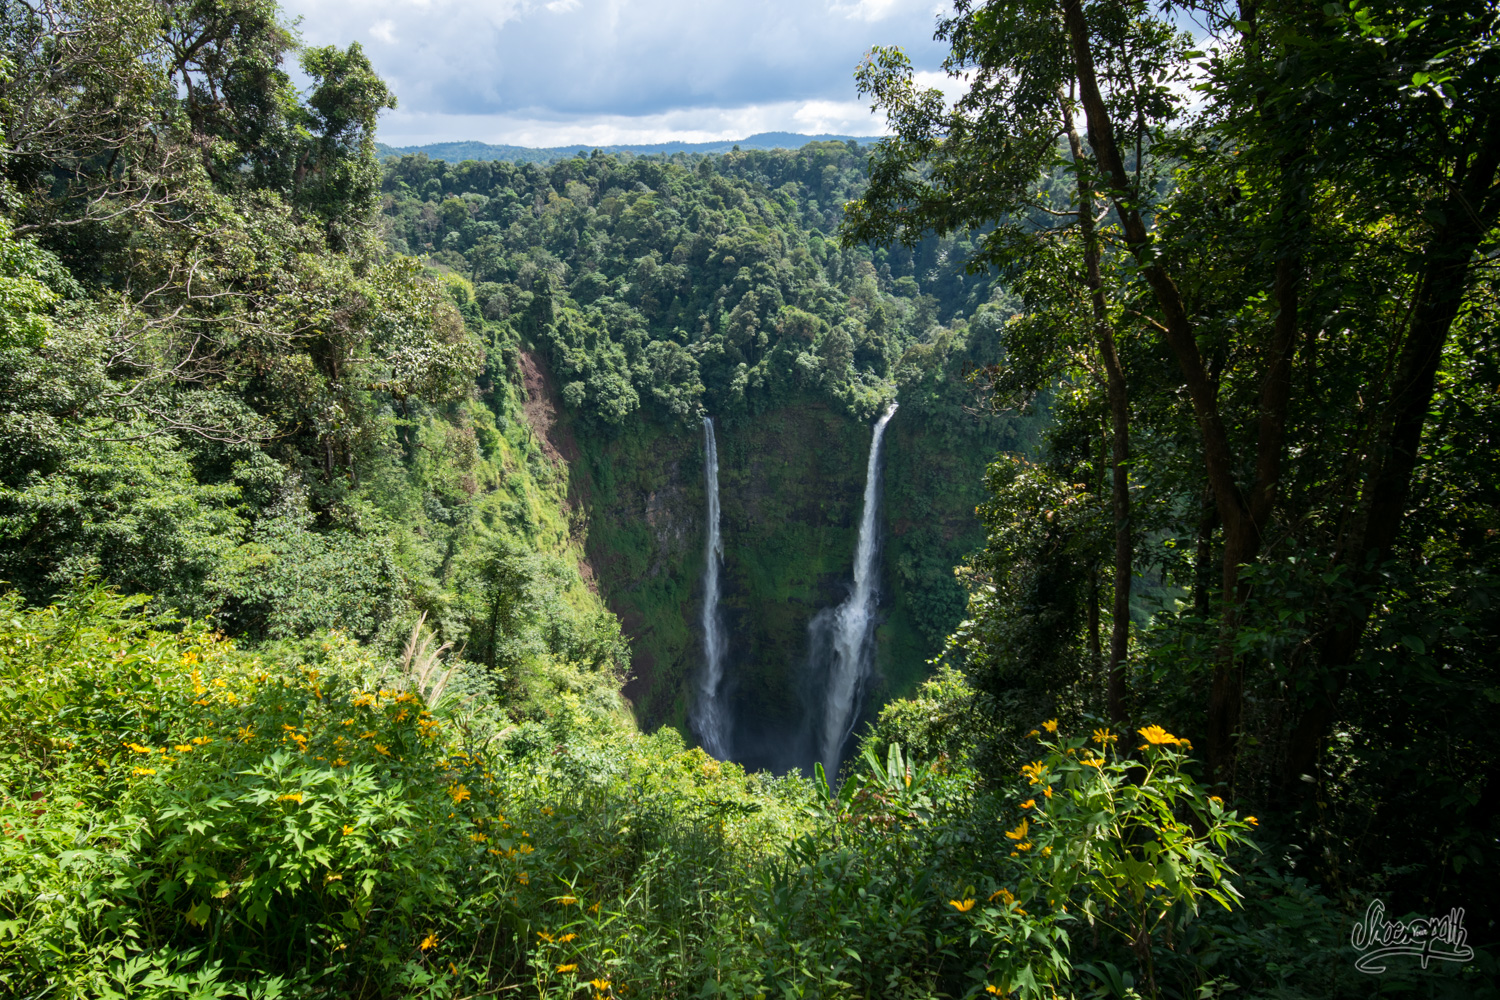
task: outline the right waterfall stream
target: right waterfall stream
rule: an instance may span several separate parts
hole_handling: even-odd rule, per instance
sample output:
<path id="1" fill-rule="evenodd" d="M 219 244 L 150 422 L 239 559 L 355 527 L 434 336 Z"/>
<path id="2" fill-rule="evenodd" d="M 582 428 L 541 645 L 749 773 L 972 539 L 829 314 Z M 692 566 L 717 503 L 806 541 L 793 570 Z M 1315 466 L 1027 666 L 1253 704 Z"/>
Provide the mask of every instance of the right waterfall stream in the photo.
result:
<path id="1" fill-rule="evenodd" d="M 863 699 L 865 685 L 874 668 L 874 628 L 878 597 L 879 568 L 877 559 L 879 548 L 878 510 L 881 448 L 886 427 L 899 406 L 893 402 L 876 422 L 870 450 L 854 566 L 854 586 L 848 598 L 835 609 L 820 612 L 809 626 L 815 651 L 825 636 L 830 645 L 821 719 L 814 719 L 816 753 L 830 777 L 838 772 L 843 747 L 856 725 Z"/>

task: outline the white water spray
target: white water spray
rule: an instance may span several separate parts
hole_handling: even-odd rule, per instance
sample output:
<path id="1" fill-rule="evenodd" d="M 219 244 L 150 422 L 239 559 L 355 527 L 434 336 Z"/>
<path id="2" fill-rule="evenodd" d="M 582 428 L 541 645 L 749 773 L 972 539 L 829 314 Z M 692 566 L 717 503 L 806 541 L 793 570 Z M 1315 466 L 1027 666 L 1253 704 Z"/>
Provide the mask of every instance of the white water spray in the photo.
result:
<path id="1" fill-rule="evenodd" d="M 704 576 L 704 595 L 701 619 L 704 638 L 705 665 L 700 675 L 698 696 L 693 708 L 692 721 L 704 750 L 717 759 L 723 760 L 728 758 L 729 726 L 721 698 L 724 658 L 727 644 L 720 612 L 720 570 L 723 559 L 723 546 L 721 537 L 717 447 L 712 419 L 704 416 L 707 511 L 707 540 Z"/>
<path id="2" fill-rule="evenodd" d="M 878 600 L 878 568 L 875 561 L 878 548 L 877 512 L 879 493 L 879 461 L 884 432 L 898 405 L 893 402 L 876 423 L 867 465 L 867 474 L 854 568 L 854 587 L 852 593 L 832 614 L 832 649 L 818 752 L 826 771 L 831 775 L 837 773 L 841 750 L 857 721 L 864 685 L 873 668 L 873 644 L 874 618 Z"/>

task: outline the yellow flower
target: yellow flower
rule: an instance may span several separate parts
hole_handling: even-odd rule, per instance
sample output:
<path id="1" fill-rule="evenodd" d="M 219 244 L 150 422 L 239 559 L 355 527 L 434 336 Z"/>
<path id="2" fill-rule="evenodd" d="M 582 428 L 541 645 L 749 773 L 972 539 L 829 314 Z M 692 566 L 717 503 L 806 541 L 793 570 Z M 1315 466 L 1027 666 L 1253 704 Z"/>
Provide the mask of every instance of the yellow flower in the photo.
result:
<path id="1" fill-rule="evenodd" d="M 610 980 L 604 979 L 594 979 L 590 981 L 590 986 L 599 991 L 603 991 L 609 988 L 611 984 Z"/>
<path id="2" fill-rule="evenodd" d="M 1098 767 L 1102 767 L 1105 762 L 1102 758 L 1095 758 L 1089 757 L 1081 760 L 1081 763 L 1086 766 Z"/>
<path id="3" fill-rule="evenodd" d="M 967 898 L 961 901 L 959 900 L 950 900 L 948 904 L 955 908 L 960 912 L 968 912 L 974 906 L 975 900 L 971 898 Z"/>
<path id="4" fill-rule="evenodd" d="M 992 984 L 986 986 L 985 992 L 995 995 L 1000 995 L 1003 990 L 999 987 Z"/>
<path id="5" fill-rule="evenodd" d="M 185 753 L 189 752 L 194 748 L 188 744 L 177 744 L 172 748 L 179 753 Z"/>
<path id="6" fill-rule="evenodd" d="M 1052 852 L 1052 848 L 1049 846 L 1045 846 L 1040 853 L 1042 857 L 1049 857 Z"/>
<path id="7" fill-rule="evenodd" d="M 577 933 L 569 933 L 562 936 L 557 939 L 557 943 L 562 944 L 568 943 L 577 938 Z"/>
<path id="8" fill-rule="evenodd" d="M 560 964 L 556 966 L 557 973 L 574 973 L 577 969 L 577 963 L 569 963 L 567 964 Z"/>
<path id="9" fill-rule="evenodd" d="M 486 834 L 476 832 L 476 833 L 470 835 L 470 839 L 474 842 L 478 843 L 482 843 L 488 840 L 488 838 Z"/>
<path id="10" fill-rule="evenodd" d="M 558 901 L 561 905 L 568 906 L 575 905 L 578 901 L 576 897 L 571 895 L 565 895 L 560 897 Z"/>
<path id="11" fill-rule="evenodd" d="M 518 872 L 516 876 L 517 881 L 524 885 L 529 885 L 529 875 L 525 872 Z"/>
<path id="12" fill-rule="evenodd" d="M 387 746 L 379 743 L 375 743 L 374 748 L 379 754 L 390 756 L 389 751 Z"/>
<path id="13" fill-rule="evenodd" d="M 341 767 L 345 766 L 349 763 L 347 759 L 338 756 L 332 763 L 332 766 L 337 767 Z"/>
<path id="14" fill-rule="evenodd" d="M 1180 745 L 1182 741 L 1164 730 L 1160 725 L 1152 725 L 1137 731 L 1146 739 L 1149 744 L 1158 745 Z"/>
<path id="15" fill-rule="evenodd" d="M 249 742 L 254 736 L 254 732 L 250 727 L 240 726 L 237 730 L 237 735 L 241 742 Z"/>
<path id="16" fill-rule="evenodd" d="M 588 909 L 589 913 L 598 914 L 600 910 L 600 903 L 596 902 L 595 904 L 591 905 Z"/>
<path id="17" fill-rule="evenodd" d="M 290 793 L 279 796 L 278 801 L 292 802 L 299 804 L 303 801 L 303 797 L 301 793 Z"/>
<path id="18" fill-rule="evenodd" d="M 1015 830 L 1006 831 L 1005 836 L 1010 839 L 1020 841 L 1025 838 L 1029 827 L 1028 822 L 1024 817 L 1018 826 Z"/>
<path id="19" fill-rule="evenodd" d="M 375 737 L 376 733 L 373 731 L 367 731 L 359 734 L 359 738 L 363 739 L 367 739 Z"/>
<path id="20" fill-rule="evenodd" d="M 1052 719 L 1043 723 L 1042 726 L 1047 732 L 1055 734 L 1058 728 L 1058 719 Z"/>
<path id="21" fill-rule="evenodd" d="M 421 942 L 419 946 L 421 951 L 426 951 L 430 950 L 438 945 L 439 939 L 435 933 L 430 932 Z"/>
<path id="22" fill-rule="evenodd" d="M 1050 799 L 1054 795 L 1050 786 L 1045 788 L 1043 793 L 1046 798 Z"/>
<path id="23" fill-rule="evenodd" d="M 1209 796 L 1210 801 L 1222 807 L 1223 801 L 1221 797 L 1214 795 Z"/>
<path id="24" fill-rule="evenodd" d="M 1002 887 L 998 889 L 990 896 L 988 901 L 993 902 L 997 897 L 1007 906 L 1015 902 L 1015 898 L 1011 892 L 1007 889 Z"/>
<path id="25" fill-rule="evenodd" d="M 199 746 L 203 746 L 213 741 L 212 738 L 202 736 L 191 738 L 190 743 Z"/>
<path id="26" fill-rule="evenodd" d="M 472 798 L 470 791 L 464 784 L 455 784 L 448 787 L 448 793 L 456 805 Z"/>
<path id="27" fill-rule="evenodd" d="M 1033 729 L 1026 734 L 1028 738 L 1034 738 L 1040 736 L 1040 731 L 1036 729 Z"/>
<path id="28" fill-rule="evenodd" d="M 541 808 L 541 813 L 546 816 L 552 816 L 554 811 L 551 806 L 546 806 Z"/>
<path id="29" fill-rule="evenodd" d="M 1025 841 L 1016 845 L 1018 851 L 1027 851 L 1031 849 L 1033 845 L 1030 841 Z"/>
<path id="30" fill-rule="evenodd" d="M 344 836 L 348 836 L 354 834 L 355 830 L 354 826 L 347 825 L 342 826 L 342 832 Z"/>
<path id="31" fill-rule="evenodd" d="M 134 742 L 127 742 L 125 745 L 133 751 L 142 754 L 149 754 L 154 752 L 152 748 L 146 747 Z"/>
<path id="32" fill-rule="evenodd" d="M 1021 803 L 1020 808 L 1027 809 L 1035 807 L 1035 802 L 1034 798 L 1033 798 Z"/>
<path id="33" fill-rule="evenodd" d="M 1118 736 L 1110 732 L 1108 728 L 1094 729 L 1092 736 L 1094 740 L 1102 746 L 1112 744 L 1118 740 Z"/>
<path id="34" fill-rule="evenodd" d="M 539 938 L 543 941 L 551 944 L 555 939 L 553 935 L 549 933 L 539 931 L 537 933 Z"/>
<path id="35" fill-rule="evenodd" d="M 1252 816 L 1247 816 L 1245 820 L 1247 823 L 1253 826 L 1258 826 L 1258 821 L 1256 817 Z"/>
<path id="36" fill-rule="evenodd" d="M 132 774 L 136 776 L 144 776 L 156 774 L 156 770 L 151 768 L 146 768 L 136 767 L 132 769 Z"/>
<path id="37" fill-rule="evenodd" d="M 1021 771 L 1022 775 L 1028 778 L 1031 785 L 1042 783 L 1046 770 L 1046 765 L 1039 761 L 1023 765 Z"/>

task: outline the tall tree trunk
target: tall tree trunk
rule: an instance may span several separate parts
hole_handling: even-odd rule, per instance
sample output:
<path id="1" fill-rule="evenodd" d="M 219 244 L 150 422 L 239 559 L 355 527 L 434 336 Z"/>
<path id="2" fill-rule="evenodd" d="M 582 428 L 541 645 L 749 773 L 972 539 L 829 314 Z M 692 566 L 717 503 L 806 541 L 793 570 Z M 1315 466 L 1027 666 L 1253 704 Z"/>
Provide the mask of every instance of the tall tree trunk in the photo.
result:
<path id="1" fill-rule="evenodd" d="M 1379 566 L 1389 558 L 1404 517 L 1421 439 L 1436 390 L 1436 376 L 1451 329 L 1461 309 L 1479 246 L 1500 220 L 1500 115 L 1492 114 L 1484 121 L 1481 144 L 1439 209 L 1443 220 L 1430 242 L 1416 290 L 1408 330 L 1391 387 L 1386 417 L 1373 445 L 1376 460 L 1362 488 L 1361 514 L 1342 548 L 1341 559 L 1359 585 L 1372 586 Z M 1282 785 L 1295 789 L 1303 774 L 1314 775 L 1317 760 L 1369 620 L 1369 605 L 1347 603 L 1329 625 L 1319 649 L 1319 666 L 1326 672 L 1324 689 L 1299 714 L 1289 738 Z"/>
<path id="2" fill-rule="evenodd" d="M 1113 122 L 1099 87 L 1090 33 L 1081 0 L 1062 0 L 1062 10 L 1072 52 L 1091 147 L 1107 180 L 1128 246 L 1153 292 L 1162 316 L 1158 327 L 1178 361 L 1199 429 L 1206 471 L 1223 531 L 1221 584 L 1224 601 L 1221 641 L 1209 697 L 1205 753 L 1217 780 L 1230 780 L 1240 719 L 1242 680 L 1229 640 L 1236 625 L 1239 602 L 1244 598 L 1239 585 L 1239 567 L 1258 555 L 1262 531 L 1274 509 L 1279 484 L 1296 328 L 1301 261 L 1293 252 L 1278 261 L 1274 292 L 1279 308 L 1261 392 L 1255 483 L 1248 499 L 1234 478 L 1237 463 L 1217 401 L 1217 384 L 1206 369 L 1180 289 L 1154 253 L 1153 240 L 1140 211 L 1140 201 L 1118 147 Z"/>
<path id="3" fill-rule="evenodd" d="M 1210 596 L 1212 572 L 1213 533 L 1218 525 L 1217 514 L 1211 490 L 1205 486 L 1202 510 L 1196 533 L 1196 545 L 1193 584 L 1193 600 L 1194 614 L 1206 620 L 1211 612 L 1211 600 Z"/>
<path id="4" fill-rule="evenodd" d="M 1109 719 L 1123 726 L 1127 720 L 1127 694 L 1126 667 L 1130 622 L 1130 601 L 1133 572 L 1133 548 L 1131 531 L 1128 462 L 1129 458 L 1129 413 L 1126 383 L 1102 285 L 1100 244 L 1093 217 L 1094 203 L 1089 166 L 1075 125 L 1069 95 L 1059 95 L 1074 164 L 1079 204 L 1078 217 L 1085 258 L 1085 280 L 1091 302 L 1096 346 L 1106 373 L 1106 391 L 1109 404 L 1113 510 L 1115 533 L 1114 585 L 1110 650 L 1107 672 L 1106 702 Z"/>

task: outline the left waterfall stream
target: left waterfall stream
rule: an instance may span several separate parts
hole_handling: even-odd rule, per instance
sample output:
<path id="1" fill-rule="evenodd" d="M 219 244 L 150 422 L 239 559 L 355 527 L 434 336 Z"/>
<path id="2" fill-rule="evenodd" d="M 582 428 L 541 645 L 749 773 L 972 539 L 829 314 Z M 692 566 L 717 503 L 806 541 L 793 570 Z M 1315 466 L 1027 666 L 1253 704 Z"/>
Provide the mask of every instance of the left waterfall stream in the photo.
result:
<path id="1" fill-rule="evenodd" d="M 707 511 L 707 532 L 703 586 L 702 624 L 704 651 L 704 667 L 700 674 L 697 696 L 691 712 L 692 725 L 704 750 L 718 760 L 728 759 L 730 742 L 729 724 L 722 697 L 724 664 L 727 642 L 720 610 L 720 576 L 723 560 L 723 545 L 721 536 L 717 446 L 712 418 L 704 416 L 703 421 L 705 456 Z"/>

